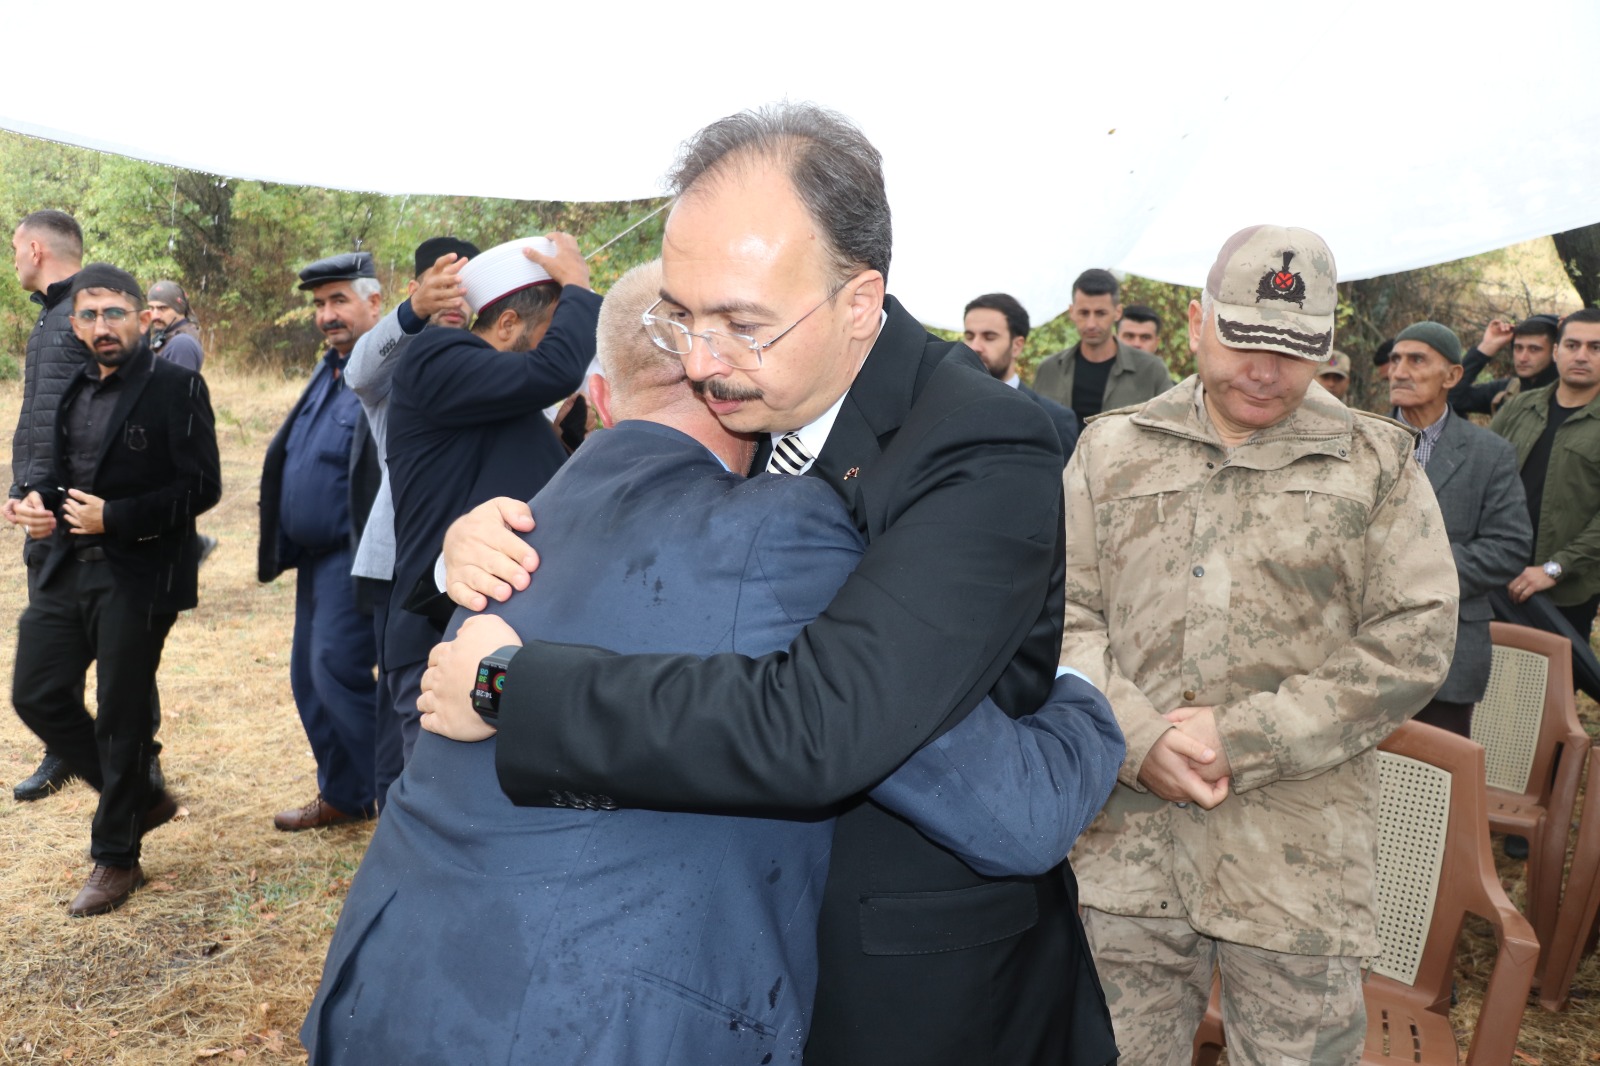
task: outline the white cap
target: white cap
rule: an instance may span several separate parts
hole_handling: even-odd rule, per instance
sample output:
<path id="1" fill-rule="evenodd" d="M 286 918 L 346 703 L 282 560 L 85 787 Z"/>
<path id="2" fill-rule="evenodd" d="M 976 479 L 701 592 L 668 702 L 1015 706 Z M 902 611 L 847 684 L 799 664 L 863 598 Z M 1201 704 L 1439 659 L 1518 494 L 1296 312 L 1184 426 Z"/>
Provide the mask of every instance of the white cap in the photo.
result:
<path id="1" fill-rule="evenodd" d="M 553 256 L 556 252 L 555 243 L 543 237 L 530 237 L 503 243 L 473 256 L 461 270 L 460 277 L 466 288 L 466 301 L 474 314 L 505 296 L 536 284 L 553 281 L 547 271 L 527 258 L 522 250 L 530 247 L 544 254 Z"/>

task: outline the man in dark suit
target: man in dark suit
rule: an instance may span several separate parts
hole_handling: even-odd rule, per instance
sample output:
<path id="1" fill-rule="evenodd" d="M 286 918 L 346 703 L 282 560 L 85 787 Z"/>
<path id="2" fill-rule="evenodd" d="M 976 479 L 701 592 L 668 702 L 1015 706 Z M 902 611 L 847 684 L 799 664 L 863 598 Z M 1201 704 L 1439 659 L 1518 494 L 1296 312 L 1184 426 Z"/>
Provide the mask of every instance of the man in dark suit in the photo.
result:
<path id="1" fill-rule="evenodd" d="M 520 272 L 501 273 L 499 285 L 475 293 L 471 330 L 436 325 L 420 331 L 398 358 L 388 399 L 387 452 L 394 518 L 394 587 L 384 635 L 383 659 L 403 726 L 406 759 L 418 734 L 415 706 L 428 653 L 442 635 L 442 627 L 406 605 L 418 606 L 414 593 L 420 581 L 432 590 L 434 566 L 447 525 L 475 505 L 498 495 L 526 501 L 537 493 L 567 458 L 567 451 L 542 409 L 576 393 L 595 354 L 596 318 L 602 301 L 589 287 L 589 269 L 570 234 L 556 233 L 554 255 L 533 252 L 549 280 L 531 285 Z"/>
<path id="2" fill-rule="evenodd" d="M 315 1063 L 478 1061 L 660 1065 L 794 1060 L 803 1047 L 815 980 L 816 921 L 832 834 L 830 810 L 786 818 L 618 809 L 604 796 L 563 795 L 564 807 L 516 808 L 495 782 L 495 742 L 467 745 L 424 734 L 390 801 L 350 890 L 303 1036 Z M 861 556 L 862 542 L 837 495 L 814 478 L 745 477 L 754 441 L 725 431 L 689 389 L 681 362 L 650 344 L 640 314 L 658 297 L 659 265 L 630 271 L 608 294 L 600 318 L 603 378 L 591 378 L 591 392 L 611 429 L 592 438 L 532 502 L 541 524 L 528 541 L 553 559 L 528 590 L 464 626 L 497 629 L 508 646 L 549 633 L 622 650 L 761 653 L 783 647 L 824 607 Z M 1013 721 L 989 701 L 874 791 L 874 797 L 973 861 L 1001 875 L 1053 867 L 1109 791 L 1122 748 L 1106 701 L 1081 679 L 1062 679 L 1044 713 Z"/>
<path id="3" fill-rule="evenodd" d="M 1014 297 L 1002 292 L 977 297 L 965 306 L 963 338 L 965 344 L 975 352 L 993 377 L 1015 388 L 1038 404 L 1051 419 L 1060 441 L 1064 462 L 1070 458 L 1081 429 L 1081 422 L 1075 413 L 1053 400 L 1042 396 L 1022 382 L 1015 363 L 1025 346 L 1030 324 L 1028 313 Z"/>
<path id="4" fill-rule="evenodd" d="M 932 338 L 884 290 L 892 242 L 879 153 L 843 118 L 809 105 L 784 105 L 715 122 L 688 144 L 673 183 L 680 194 L 664 234 L 662 301 L 648 318 L 657 341 L 675 351 L 724 427 L 773 435 L 768 469 L 812 473 L 841 494 L 869 544 L 860 564 L 825 611 L 783 655 L 627 656 L 534 641 L 516 653 L 508 673 L 496 763 L 503 788 L 519 803 L 550 804 L 552 789 L 606 794 L 622 805 L 809 809 L 862 795 L 916 749 L 957 722 L 987 694 L 1012 715 L 1037 708 L 1048 690 L 1061 645 L 1063 536 L 1059 440 L 1039 407 L 991 378 L 966 348 Z M 1108 1016 L 1077 919 L 1072 874 L 987 880 L 881 807 L 857 801 L 839 818 L 819 934 L 820 976 L 808 1063 L 1102 1064 L 1115 1057 Z M 470 679 L 487 648 L 463 638 L 435 649 L 421 707 L 447 735 L 471 730 Z M 452 590 L 474 575 L 499 596 L 511 590 L 481 575 L 527 580 L 499 556 L 528 561 L 526 547 L 514 539 L 450 574 Z M 654 714 L 637 722 L 642 698 Z"/>
<path id="5" fill-rule="evenodd" d="M 378 707 L 375 682 L 376 642 L 369 616 L 373 606 L 360 600 L 364 585 L 351 576 L 354 554 L 382 479 L 375 448 L 359 399 L 344 381 L 344 368 L 357 340 L 376 324 L 381 314 L 381 294 L 371 253 L 357 252 L 316 261 L 300 272 L 300 290 L 311 293 L 317 325 L 329 342 L 305 389 L 267 449 L 261 480 L 258 579 L 268 583 L 289 568 L 297 568 L 296 609 L 290 664 L 291 690 L 317 766 L 317 796 L 304 806 L 277 812 L 273 825 L 282 831 L 302 831 L 375 816 L 381 798 L 376 791 Z"/>
<path id="6" fill-rule="evenodd" d="M 199 547 L 194 520 L 220 498 L 220 467 L 208 392 L 197 374 L 154 357 L 142 334 L 150 322 L 141 291 L 130 274 L 96 262 L 78 271 L 73 284 L 73 325 L 88 354 L 80 373 L 68 382 L 55 420 L 54 483 L 66 490 L 32 490 L 16 507 L 32 538 L 47 539 L 48 549 L 33 578 L 34 594 L 20 621 L 12 697 L 19 716 L 67 765 L 100 793 L 91 833 L 92 874 L 68 908 L 75 918 L 117 909 L 144 880 L 139 861 L 143 834 L 174 817 L 178 806 L 170 794 L 150 782 L 157 670 L 166 636 L 179 611 L 196 606 Z M 82 697 L 89 663 L 97 663 L 97 715 L 91 719 Z"/>
<path id="7" fill-rule="evenodd" d="M 1415 719 L 1469 737 L 1473 707 L 1486 690 L 1491 665 L 1490 621 L 1494 617 L 1488 594 L 1519 575 L 1532 551 L 1532 531 L 1514 449 L 1508 441 L 1452 412 L 1447 398 L 1463 376 L 1461 343 L 1452 330 L 1438 323 L 1421 321 L 1398 333 L 1389 360 L 1388 380 L 1395 418 L 1418 431 L 1416 454 L 1434 490 L 1442 512 L 1460 584 L 1459 620 L 1454 654 L 1447 679 L 1431 701 L 1417 714 Z"/>

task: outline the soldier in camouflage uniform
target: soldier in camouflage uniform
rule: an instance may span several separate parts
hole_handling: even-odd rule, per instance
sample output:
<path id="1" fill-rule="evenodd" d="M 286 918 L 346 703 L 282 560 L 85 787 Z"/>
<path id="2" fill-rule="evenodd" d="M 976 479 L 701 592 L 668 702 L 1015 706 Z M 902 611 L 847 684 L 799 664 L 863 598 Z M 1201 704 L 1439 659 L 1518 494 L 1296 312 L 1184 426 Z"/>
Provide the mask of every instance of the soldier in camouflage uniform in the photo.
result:
<path id="1" fill-rule="evenodd" d="M 1113 795 L 1071 856 L 1081 882 L 1085 922 L 1125 1063 L 1185 1063 L 1218 966 L 1231 1062 L 1354 1064 L 1365 1040 L 1359 959 L 1376 951 L 1375 887 L 1377 768 L 1374 746 L 1427 702 L 1446 676 L 1455 643 L 1457 581 L 1444 525 L 1407 430 L 1390 420 L 1348 409 L 1311 381 L 1332 352 L 1336 268 L 1325 242 L 1306 230 L 1252 226 L 1225 243 L 1188 322 L 1199 373 L 1159 398 L 1091 420 L 1064 475 L 1067 499 L 1066 619 L 1062 663 L 1079 669 L 1106 692 L 1127 738 L 1127 756 Z"/>

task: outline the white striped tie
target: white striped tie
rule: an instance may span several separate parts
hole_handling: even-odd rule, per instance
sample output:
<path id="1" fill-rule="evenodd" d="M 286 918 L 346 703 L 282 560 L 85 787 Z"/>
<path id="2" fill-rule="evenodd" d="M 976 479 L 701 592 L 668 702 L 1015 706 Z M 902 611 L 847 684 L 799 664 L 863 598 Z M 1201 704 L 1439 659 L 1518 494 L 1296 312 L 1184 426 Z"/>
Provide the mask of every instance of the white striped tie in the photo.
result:
<path id="1" fill-rule="evenodd" d="M 807 468 L 813 457 L 800 441 L 798 432 L 792 432 L 784 436 L 775 444 L 767 466 L 767 472 L 796 475 L 800 474 Z"/>

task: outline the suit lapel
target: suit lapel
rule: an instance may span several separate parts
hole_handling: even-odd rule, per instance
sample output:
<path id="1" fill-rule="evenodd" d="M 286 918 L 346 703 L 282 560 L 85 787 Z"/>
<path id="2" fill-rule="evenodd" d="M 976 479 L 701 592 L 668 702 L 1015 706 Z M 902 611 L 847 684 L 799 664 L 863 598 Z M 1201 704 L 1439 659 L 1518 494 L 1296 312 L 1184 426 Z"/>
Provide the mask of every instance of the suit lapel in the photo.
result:
<path id="1" fill-rule="evenodd" d="M 1462 447 L 1463 441 L 1460 429 L 1455 424 L 1458 416 L 1448 415 L 1446 423 L 1429 459 L 1425 472 L 1436 494 L 1462 464 L 1463 458 Z"/>
<path id="2" fill-rule="evenodd" d="M 123 425 L 150 380 L 150 363 L 152 355 L 147 348 L 118 373 L 130 374 L 122 383 L 120 394 L 104 433 L 95 463 L 96 478 L 112 446 L 123 431 Z"/>

